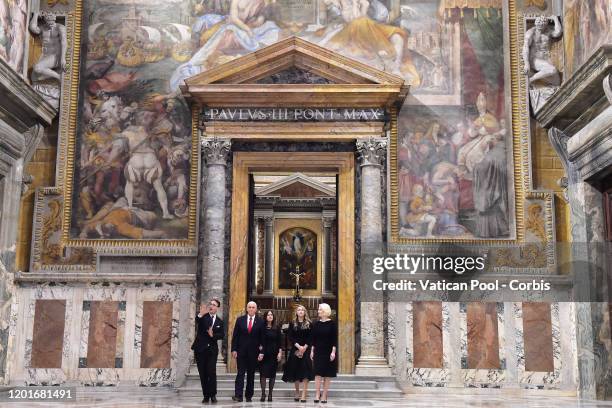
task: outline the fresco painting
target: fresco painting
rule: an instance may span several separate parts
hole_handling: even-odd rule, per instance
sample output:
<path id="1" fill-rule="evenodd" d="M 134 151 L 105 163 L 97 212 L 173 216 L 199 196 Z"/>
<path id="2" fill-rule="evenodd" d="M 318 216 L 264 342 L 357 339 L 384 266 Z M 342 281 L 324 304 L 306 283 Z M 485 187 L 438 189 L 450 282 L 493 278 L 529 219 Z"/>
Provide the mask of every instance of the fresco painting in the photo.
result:
<path id="1" fill-rule="evenodd" d="M 612 3 L 608 0 L 565 0 L 563 21 L 564 29 L 565 67 L 566 76 L 570 75 L 578 69 L 590 56 L 595 51 L 603 44 L 612 41 Z"/>
<path id="2" fill-rule="evenodd" d="M 192 7 L 187 0 L 136 0 L 127 2 L 114 0 L 85 1 L 83 37 L 85 45 L 81 63 L 80 100 L 77 136 L 78 155 L 76 160 L 73 193 L 71 237 L 85 239 L 187 239 L 188 233 L 189 193 L 192 143 L 191 112 L 183 98 L 176 93 L 169 92 L 168 80 L 173 70 L 190 56 L 190 26 Z"/>
<path id="3" fill-rule="evenodd" d="M 27 0 L 0 0 L 0 57 L 10 65 L 19 75 L 23 74 L 24 66 L 27 32 Z"/>
<path id="4" fill-rule="evenodd" d="M 466 0 L 460 8 L 447 0 L 152 0 L 84 0 L 84 31 L 85 51 L 81 58 L 80 105 L 77 137 L 78 155 L 72 205 L 71 236 L 85 239 L 174 239 L 187 237 L 189 197 L 189 170 L 191 166 L 191 115 L 178 89 L 186 78 L 294 35 L 389 72 L 402 76 L 412 88 L 399 120 L 399 160 L 389 165 L 398 166 L 401 237 L 430 237 L 501 238 L 510 236 L 508 190 L 512 175 L 506 171 L 509 138 L 504 102 L 503 35 L 501 1 L 493 0 L 486 2 Z"/>
<path id="5" fill-rule="evenodd" d="M 503 27 L 501 10 L 493 7 L 485 8 L 465 2 L 462 9 L 451 7 L 429 16 L 432 25 L 437 24 L 440 32 L 450 23 L 459 25 L 461 50 L 458 61 L 462 74 L 459 104 L 425 104 L 402 108 L 398 124 L 398 150 L 397 154 L 399 234 L 400 238 L 474 239 L 502 239 L 511 237 L 513 225 L 511 220 L 513 175 L 507 170 L 511 156 L 511 131 L 504 104 L 504 91 L 506 84 L 503 62 Z M 422 6 L 426 2 L 412 2 L 415 12 L 428 9 Z"/>

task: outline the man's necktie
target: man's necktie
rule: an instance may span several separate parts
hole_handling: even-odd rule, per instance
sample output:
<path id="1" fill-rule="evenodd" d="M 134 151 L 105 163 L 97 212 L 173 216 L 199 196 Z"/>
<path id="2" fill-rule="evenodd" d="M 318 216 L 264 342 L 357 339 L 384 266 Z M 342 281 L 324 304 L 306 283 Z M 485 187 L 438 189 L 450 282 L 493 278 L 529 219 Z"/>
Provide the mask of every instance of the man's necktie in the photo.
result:
<path id="1" fill-rule="evenodd" d="M 248 329 L 248 333 L 250 334 L 252 329 L 252 317 L 249 317 Z"/>

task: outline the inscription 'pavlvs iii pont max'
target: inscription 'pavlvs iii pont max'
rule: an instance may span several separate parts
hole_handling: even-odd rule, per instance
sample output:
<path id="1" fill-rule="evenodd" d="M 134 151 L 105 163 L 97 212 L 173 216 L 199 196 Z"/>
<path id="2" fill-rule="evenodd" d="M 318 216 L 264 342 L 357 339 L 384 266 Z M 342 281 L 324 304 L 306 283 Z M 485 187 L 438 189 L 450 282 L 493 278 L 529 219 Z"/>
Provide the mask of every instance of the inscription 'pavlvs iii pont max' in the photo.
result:
<path id="1" fill-rule="evenodd" d="M 296 121 L 386 121 L 386 115 L 385 110 L 380 108 L 206 108 L 203 113 L 203 121 L 285 121 L 289 122 Z"/>

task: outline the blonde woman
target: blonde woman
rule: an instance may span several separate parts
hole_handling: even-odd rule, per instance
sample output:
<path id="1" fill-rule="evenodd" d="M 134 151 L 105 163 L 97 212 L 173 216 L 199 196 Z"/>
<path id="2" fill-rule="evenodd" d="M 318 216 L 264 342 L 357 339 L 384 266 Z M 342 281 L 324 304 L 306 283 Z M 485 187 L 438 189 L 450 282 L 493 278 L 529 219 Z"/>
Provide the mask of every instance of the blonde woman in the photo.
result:
<path id="1" fill-rule="evenodd" d="M 331 315 L 331 307 L 325 303 L 319 304 L 318 313 L 319 320 L 313 324 L 312 335 L 312 344 L 310 356 L 313 363 L 315 378 L 315 403 L 327 403 L 328 394 L 331 378 L 337 376 L 337 358 L 336 354 L 337 346 L 337 327 L 335 322 L 330 319 Z M 323 383 L 323 391 L 321 394 L 321 383 Z"/>
<path id="2" fill-rule="evenodd" d="M 284 370 L 282 378 L 284 382 L 293 382 L 295 387 L 295 394 L 294 401 L 306 402 L 309 381 L 313 380 L 314 376 L 312 370 L 312 361 L 308 357 L 310 353 L 312 323 L 309 318 L 305 307 L 298 304 L 294 319 L 291 323 L 287 335 L 292 346 Z M 302 391 L 300 395 L 300 383 L 303 387 Z"/>

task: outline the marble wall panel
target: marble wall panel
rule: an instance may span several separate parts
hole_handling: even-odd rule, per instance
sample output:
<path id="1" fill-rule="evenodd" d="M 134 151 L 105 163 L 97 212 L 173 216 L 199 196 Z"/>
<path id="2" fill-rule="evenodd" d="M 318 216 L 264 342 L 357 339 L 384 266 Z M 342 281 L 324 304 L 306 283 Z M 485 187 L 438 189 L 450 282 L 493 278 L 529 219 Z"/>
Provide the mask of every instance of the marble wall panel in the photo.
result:
<path id="1" fill-rule="evenodd" d="M 523 334 L 525 353 L 525 370 L 530 371 L 550 372 L 554 370 L 553 356 L 551 310 L 549 303 L 526 302 L 522 304 L 523 312 Z"/>
<path id="2" fill-rule="evenodd" d="M 529 333 L 524 336 L 524 325 L 535 326 L 537 321 L 540 317 L 534 314 L 538 311 L 546 310 L 544 306 L 527 306 L 528 320 L 524 319 L 524 303 L 513 303 L 513 310 L 515 325 L 516 346 L 518 379 L 519 385 L 523 388 L 548 389 L 560 389 L 562 385 L 561 378 L 561 371 L 564 366 L 576 364 L 571 355 L 561 355 L 562 346 L 561 323 L 559 312 L 559 304 L 553 303 L 549 304 L 550 328 L 552 347 L 552 366 L 548 360 L 541 360 L 535 363 L 530 361 L 528 366 L 527 361 L 531 359 L 531 351 L 529 357 L 526 353 L 525 346 L 534 352 L 534 358 L 543 358 L 538 356 L 537 341 L 542 341 L 544 345 L 549 341 L 535 340 L 543 335 L 532 328 L 528 329 Z M 563 318 L 564 334 L 569 331 L 568 326 L 575 324 Z M 542 328 L 546 329 L 547 325 L 543 322 L 538 324 Z M 548 369 L 548 371 L 533 371 L 533 369 L 544 370 Z"/>
<path id="3" fill-rule="evenodd" d="M 142 347 L 141 352 L 141 368 L 170 368 L 171 348 L 172 318 L 172 302 L 156 301 L 145 301 L 143 305 Z"/>
<path id="4" fill-rule="evenodd" d="M 142 367 L 143 360 L 141 356 L 145 347 L 151 347 L 154 349 L 161 345 L 149 346 L 145 345 L 145 329 L 145 323 L 149 318 L 145 318 L 145 302 L 168 302 L 172 306 L 163 306 L 171 309 L 171 318 L 169 346 L 164 346 L 169 348 L 170 360 L 166 367 L 156 367 L 138 371 L 138 377 L 136 381 L 139 385 L 146 386 L 172 385 L 176 379 L 178 362 L 185 357 L 180 357 L 178 348 L 179 332 L 179 301 L 181 293 L 180 287 L 175 285 L 168 284 L 157 287 L 150 287 L 153 285 L 145 285 L 139 289 L 136 295 L 136 303 L 134 321 L 134 330 L 132 340 L 133 344 L 133 348 L 130 352 L 132 360 L 131 363 L 134 367 Z M 166 330 L 166 325 L 162 326 L 158 323 L 154 323 Z M 184 313 L 192 314 L 191 311 L 186 311 Z"/>
<path id="5" fill-rule="evenodd" d="M 402 344 L 405 340 L 405 347 L 406 359 L 399 366 L 400 368 L 405 367 L 400 373 L 400 377 L 405 378 L 413 386 L 421 387 L 425 386 L 430 387 L 443 387 L 448 385 L 451 375 L 450 370 L 452 354 L 449 346 L 451 321 L 450 311 L 448 303 L 435 302 L 423 302 L 426 303 L 431 303 L 430 307 L 434 309 L 433 315 L 442 317 L 437 321 L 438 329 L 441 333 L 438 335 L 437 348 L 441 354 L 441 363 L 439 368 L 425 368 L 415 365 L 415 355 L 419 352 L 429 353 L 429 350 L 422 344 L 418 351 L 414 344 L 415 337 L 413 327 L 416 327 L 417 323 L 416 315 L 422 316 L 426 315 L 419 311 L 414 312 L 415 308 L 423 309 L 424 305 L 419 305 L 419 302 L 410 302 L 398 309 L 405 312 L 398 315 L 405 327 L 404 336 L 398 336 L 399 344 Z M 436 308 L 440 308 L 440 315 L 435 312 Z M 417 363 L 422 364 L 424 362 L 417 359 Z"/>
<path id="6" fill-rule="evenodd" d="M 497 308 L 495 303 L 472 302 L 467 305 L 467 346 L 468 350 L 467 363 L 469 369 L 500 369 L 499 348 L 498 329 Z"/>
<path id="7" fill-rule="evenodd" d="M 414 362 L 413 364 L 415 368 L 443 368 L 443 348 L 442 325 L 442 302 L 414 302 L 413 307 L 414 325 L 413 332 Z"/>
<path id="8" fill-rule="evenodd" d="M 503 303 L 460 303 L 461 383 L 467 387 L 490 388 L 500 388 L 505 385 L 512 376 L 508 371 L 507 360 L 507 352 L 508 342 L 505 333 L 505 309 Z M 480 334 L 474 330 L 482 330 L 490 334 Z M 475 328 L 480 324 L 492 326 Z M 470 328 L 470 317 L 472 324 Z M 489 364 L 496 361 L 496 364 Z M 470 363 L 470 353 L 472 359 Z M 493 334 L 493 325 L 495 329 Z"/>
<path id="9" fill-rule="evenodd" d="M 31 368 L 62 368 L 62 352 L 65 326 L 66 308 L 66 301 L 57 299 L 38 299 L 35 303 L 34 323 L 31 354 Z"/>
<path id="10" fill-rule="evenodd" d="M 93 301 L 90 306 L 89 330 L 87 356 L 87 366 L 94 368 L 114 368 L 117 348 L 119 302 L 97 301 Z"/>

